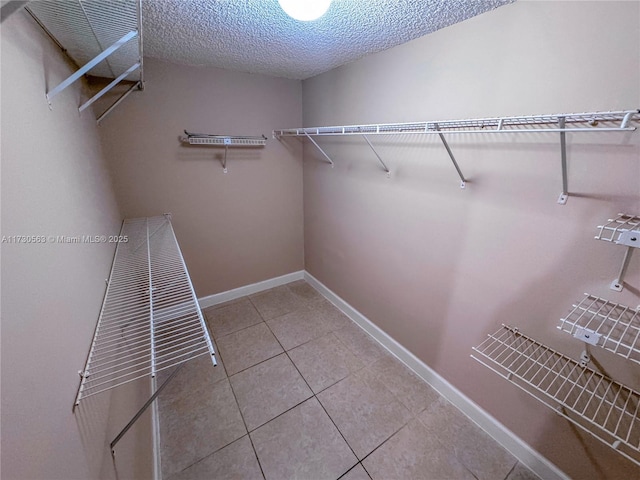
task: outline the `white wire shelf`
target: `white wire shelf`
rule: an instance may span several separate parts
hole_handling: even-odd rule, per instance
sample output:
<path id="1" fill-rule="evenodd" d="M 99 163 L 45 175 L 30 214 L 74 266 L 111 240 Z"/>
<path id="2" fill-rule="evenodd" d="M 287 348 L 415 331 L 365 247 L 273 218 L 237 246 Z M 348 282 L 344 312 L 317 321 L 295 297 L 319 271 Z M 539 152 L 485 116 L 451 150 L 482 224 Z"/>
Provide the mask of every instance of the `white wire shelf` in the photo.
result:
<path id="1" fill-rule="evenodd" d="M 266 145 L 267 138 L 264 135 L 260 136 L 237 136 L 219 135 L 195 133 L 184 130 L 186 137 L 181 137 L 181 142 L 191 145 L 220 146 L 225 148 L 224 156 L 221 162 L 223 168 L 223 172 L 227 174 L 227 151 L 229 147 L 262 147 Z"/>
<path id="2" fill-rule="evenodd" d="M 627 247 L 620 270 L 616 279 L 611 283 L 610 288 L 615 291 L 622 291 L 624 283 L 624 279 L 633 253 L 633 248 L 640 248 L 640 216 L 629 215 L 620 212 L 617 217 L 613 219 L 608 219 L 607 223 L 598 227 L 598 233 L 594 238 L 619 245 L 623 245 Z"/>
<path id="3" fill-rule="evenodd" d="M 324 136 L 357 135 L 435 134 L 450 133 L 462 134 L 467 133 L 511 133 L 543 131 L 549 132 L 631 131 L 637 129 L 633 122 L 640 119 L 640 110 L 558 114 L 454 120 L 433 121 L 402 123 L 372 124 L 336 126 L 308 127 L 281 129 L 272 131 L 274 138 L 293 136 Z M 565 128 L 559 127 L 563 119 Z"/>
<path id="4" fill-rule="evenodd" d="M 552 349 L 521 333 L 515 328 L 504 325 L 496 333 L 490 334 L 486 340 L 473 349 L 472 358 L 520 388 L 581 429 L 613 448 L 619 453 L 636 464 L 640 466 L 640 420 L 638 416 L 640 404 L 640 393 L 633 390 L 587 367 L 583 367 L 576 361 Z"/>
<path id="5" fill-rule="evenodd" d="M 572 309 L 566 318 L 562 318 L 557 328 L 572 335 L 588 344 L 597 346 L 640 364 L 640 313 L 635 309 L 609 301 L 605 299 L 585 293 L 585 297 L 579 302 L 572 305 Z"/>
<path id="6" fill-rule="evenodd" d="M 123 224 L 119 238 L 128 241 L 118 243 L 106 292 L 86 365 L 81 374 L 81 381 L 75 405 L 82 399 L 146 376 L 155 376 L 157 372 L 175 366 L 202 355 L 210 355 L 214 366 L 216 362 L 214 350 L 168 215 L 148 218 L 126 219 Z"/>
<path id="7" fill-rule="evenodd" d="M 640 216 L 629 215 L 620 212 L 617 217 L 613 219 L 608 219 L 606 224 L 598 226 L 598 233 L 595 237 L 595 239 L 636 247 L 640 247 Z M 635 240 L 631 240 L 635 236 Z"/>
<path id="8" fill-rule="evenodd" d="M 81 112 L 123 80 L 136 82 L 99 117 L 99 121 L 135 88 L 143 89 L 143 43 L 142 39 L 141 0 L 39 0 L 30 3 L 24 8 L 54 41 L 79 67 L 77 71 L 58 85 L 48 91 L 46 97 L 50 107 L 53 98 L 85 74 L 114 80 L 79 108 Z"/>
<path id="9" fill-rule="evenodd" d="M 183 141 L 190 144 L 197 145 L 231 146 L 262 146 L 266 145 L 267 138 L 264 136 L 238 136 L 216 135 L 191 133 L 185 130 L 186 137 L 183 137 Z"/>

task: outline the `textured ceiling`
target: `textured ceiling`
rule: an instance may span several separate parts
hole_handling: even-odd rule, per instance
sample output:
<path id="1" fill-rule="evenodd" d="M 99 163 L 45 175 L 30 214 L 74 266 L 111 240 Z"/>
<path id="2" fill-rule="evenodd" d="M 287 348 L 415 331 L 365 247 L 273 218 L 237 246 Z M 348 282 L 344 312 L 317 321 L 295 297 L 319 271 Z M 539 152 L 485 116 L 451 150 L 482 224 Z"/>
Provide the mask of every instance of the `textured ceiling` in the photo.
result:
<path id="1" fill-rule="evenodd" d="M 277 0 L 143 0 L 143 26 L 145 55 L 181 64 L 219 67 L 229 69 L 297 79 L 304 79 L 329 70 L 369 54 L 398 45 L 514 1 L 510 0 L 334 0 L 327 13 L 315 22 L 300 22 L 288 17 L 280 8 Z"/>

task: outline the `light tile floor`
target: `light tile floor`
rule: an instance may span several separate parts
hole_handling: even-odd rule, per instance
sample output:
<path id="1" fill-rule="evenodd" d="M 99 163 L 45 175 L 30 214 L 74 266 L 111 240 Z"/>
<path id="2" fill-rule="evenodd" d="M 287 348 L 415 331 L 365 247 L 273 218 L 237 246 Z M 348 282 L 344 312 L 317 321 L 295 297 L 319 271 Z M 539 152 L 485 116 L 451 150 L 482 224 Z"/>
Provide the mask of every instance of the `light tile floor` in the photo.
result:
<path id="1" fill-rule="evenodd" d="M 533 474 L 461 413 L 402 364 L 304 281 L 299 281 L 204 310 L 216 347 L 218 366 L 214 368 L 207 356 L 188 362 L 159 396 L 162 474 L 165 480 L 235 479 L 369 480 L 420 479 L 538 480 Z"/>

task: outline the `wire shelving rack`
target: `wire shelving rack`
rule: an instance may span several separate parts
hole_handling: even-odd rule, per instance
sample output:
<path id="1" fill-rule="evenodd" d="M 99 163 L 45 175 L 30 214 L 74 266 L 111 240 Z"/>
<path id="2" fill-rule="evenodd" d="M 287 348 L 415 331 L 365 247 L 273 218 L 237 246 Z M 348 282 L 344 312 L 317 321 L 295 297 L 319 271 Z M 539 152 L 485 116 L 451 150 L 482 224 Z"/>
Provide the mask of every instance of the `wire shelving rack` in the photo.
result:
<path id="1" fill-rule="evenodd" d="M 426 135 L 438 135 L 461 181 L 460 186 L 464 189 L 467 181 L 444 135 L 459 134 L 504 134 L 546 132 L 559 133 L 560 141 L 562 176 L 562 192 L 558 199 L 558 204 L 565 204 L 568 198 L 568 183 L 566 133 L 623 132 L 633 131 L 637 128 L 635 124 L 640 117 L 640 109 L 633 110 L 577 113 L 568 113 L 453 120 L 395 123 L 290 128 L 273 130 L 273 137 L 279 139 L 286 137 L 303 137 L 309 139 L 333 167 L 334 161 L 317 142 L 313 137 L 334 136 L 361 136 L 373 151 L 384 171 L 389 175 L 390 171 L 368 137 L 374 135 L 404 135 L 409 134 Z"/>
<path id="2" fill-rule="evenodd" d="M 590 345 L 594 345 L 621 356 L 627 359 L 640 364 L 640 313 L 635 309 L 586 293 L 585 297 L 579 302 L 572 305 L 572 309 L 566 318 L 562 318 L 557 328 Z"/>
<path id="3" fill-rule="evenodd" d="M 194 133 L 183 130 L 186 136 L 181 138 L 181 142 L 191 145 L 196 145 L 224 147 L 225 149 L 224 157 L 221 161 L 224 173 L 228 173 L 227 164 L 227 155 L 229 147 L 262 147 L 266 145 L 267 138 L 264 135 L 260 136 L 237 136 L 221 135 Z"/>
<path id="4" fill-rule="evenodd" d="M 640 394 L 602 374 L 593 370 L 521 333 L 511 326 L 504 325 L 474 349 L 471 357 L 524 391 L 578 427 L 614 449 L 619 453 L 636 464 L 640 466 Z"/>
<path id="5" fill-rule="evenodd" d="M 75 405 L 85 398 L 146 376 L 155 376 L 157 372 L 180 364 L 202 355 L 210 355 L 214 366 L 216 362 L 214 350 L 168 215 L 147 218 L 127 219 L 123 223 L 102 307 L 85 367 L 80 373 L 81 381 L 76 398 Z"/>

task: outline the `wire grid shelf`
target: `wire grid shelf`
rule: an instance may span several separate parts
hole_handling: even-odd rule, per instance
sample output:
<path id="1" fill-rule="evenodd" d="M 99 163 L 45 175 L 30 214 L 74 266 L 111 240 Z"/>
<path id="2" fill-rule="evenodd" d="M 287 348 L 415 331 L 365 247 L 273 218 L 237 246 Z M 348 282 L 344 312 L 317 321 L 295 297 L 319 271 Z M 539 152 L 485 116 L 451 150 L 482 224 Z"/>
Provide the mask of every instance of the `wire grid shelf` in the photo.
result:
<path id="1" fill-rule="evenodd" d="M 216 365 L 214 349 L 198 304 L 187 270 L 168 216 L 128 219 L 123 222 L 120 238 L 126 242 L 118 243 L 108 284 L 98 322 L 85 368 L 81 373 L 81 381 L 75 405 L 82 399 L 146 376 L 154 376 L 158 372 L 202 355 L 209 354 Z"/>
<path id="2" fill-rule="evenodd" d="M 636 216 L 620 213 L 613 219 L 608 219 L 606 224 L 597 227 L 598 229 L 598 233 L 595 237 L 595 239 L 616 243 L 621 243 L 632 246 L 639 246 L 637 245 L 632 245 L 625 241 L 624 236 L 629 232 L 636 232 L 636 235 L 640 235 L 640 216 Z"/>
<path id="3" fill-rule="evenodd" d="M 54 38 L 78 66 L 83 66 L 121 38 L 130 31 L 140 31 L 140 0 L 41 0 L 28 3 L 27 9 Z M 93 67 L 90 71 L 91 75 L 104 78 L 115 78 L 128 69 L 142 58 L 142 47 L 140 37 L 129 41 L 103 61 Z M 138 81 L 142 80 L 142 69 L 127 75 L 127 80 Z"/>
<path id="4" fill-rule="evenodd" d="M 609 301 L 605 299 L 585 293 L 585 297 L 578 303 L 572 305 L 573 309 L 566 318 L 562 318 L 557 328 L 574 336 L 592 345 L 596 345 L 616 354 L 640 364 L 640 314 L 635 309 Z"/>
<path id="5" fill-rule="evenodd" d="M 597 131 L 627 131 L 637 129 L 630 123 L 640 118 L 640 111 L 636 110 L 619 111 L 558 114 L 454 120 L 383 124 L 374 124 L 296 128 L 273 130 L 274 138 L 289 136 L 358 135 L 424 134 L 461 133 L 508 133 L 542 131 L 592 132 Z M 564 118 L 565 128 L 559 128 L 560 120 Z"/>
<path id="6" fill-rule="evenodd" d="M 187 137 L 183 137 L 183 141 L 190 144 L 197 145 L 238 146 L 265 146 L 267 139 L 265 136 L 241 136 L 219 135 L 196 133 L 192 133 L 185 130 L 184 132 Z"/>
<path id="7" fill-rule="evenodd" d="M 506 379 L 550 408 L 575 425 L 611 447 L 636 464 L 640 466 L 640 422 L 638 418 L 640 399 L 639 393 L 587 367 L 581 367 L 578 362 L 548 347 L 521 333 L 515 328 L 504 325 L 496 333 L 490 334 L 486 340 L 473 349 L 472 358 Z"/>

